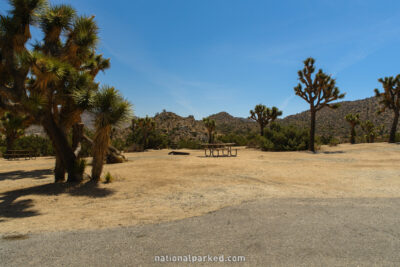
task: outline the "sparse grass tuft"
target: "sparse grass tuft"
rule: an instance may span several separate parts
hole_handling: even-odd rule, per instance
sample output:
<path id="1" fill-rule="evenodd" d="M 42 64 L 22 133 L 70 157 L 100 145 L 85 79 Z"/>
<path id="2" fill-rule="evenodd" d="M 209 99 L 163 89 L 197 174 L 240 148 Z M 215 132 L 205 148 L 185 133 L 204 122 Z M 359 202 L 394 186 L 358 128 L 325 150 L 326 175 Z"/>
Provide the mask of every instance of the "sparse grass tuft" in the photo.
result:
<path id="1" fill-rule="evenodd" d="M 329 142 L 329 146 L 331 147 L 336 146 L 339 144 L 339 140 L 335 138 L 332 138 Z"/>
<path id="2" fill-rule="evenodd" d="M 108 184 L 109 183 L 113 182 L 114 181 L 114 177 L 112 176 L 110 172 L 107 172 L 106 176 L 105 174 L 105 179 L 104 183 Z"/>

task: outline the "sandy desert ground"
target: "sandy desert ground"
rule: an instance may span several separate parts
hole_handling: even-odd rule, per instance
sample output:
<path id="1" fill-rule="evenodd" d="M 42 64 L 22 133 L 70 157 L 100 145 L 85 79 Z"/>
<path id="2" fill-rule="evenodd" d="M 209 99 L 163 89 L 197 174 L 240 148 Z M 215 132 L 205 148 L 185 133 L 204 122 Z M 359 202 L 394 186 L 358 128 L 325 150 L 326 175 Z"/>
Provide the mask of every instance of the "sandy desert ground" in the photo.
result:
<path id="1" fill-rule="evenodd" d="M 125 154 L 130 162 L 105 166 L 105 172 L 110 171 L 116 178 L 114 182 L 109 184 L 100 183 L 97 188 L 87 184 L 72 187 L 64 184 L 53 184 L 52 171 L 54 158 L 39 158 L 35 160 L 24 160 L 14 161 L 0 160 L 0 234 L 18 234 L 65 230 L 110 228 L 114 227 L 162 222 L 202 215 L 226 207 L 257 199 L 286 198 L 392 198 L 400 197 L 400 145 L 380 143 L 374 144 L 341 145 L 334 147 L 324 147 L 316 154 L 305 152 L 265 152 L 242 148 L 237 158 L 206 158 L 201 150 L 188 150 L 190 156 L 172 156 L 165 150 Z"/>

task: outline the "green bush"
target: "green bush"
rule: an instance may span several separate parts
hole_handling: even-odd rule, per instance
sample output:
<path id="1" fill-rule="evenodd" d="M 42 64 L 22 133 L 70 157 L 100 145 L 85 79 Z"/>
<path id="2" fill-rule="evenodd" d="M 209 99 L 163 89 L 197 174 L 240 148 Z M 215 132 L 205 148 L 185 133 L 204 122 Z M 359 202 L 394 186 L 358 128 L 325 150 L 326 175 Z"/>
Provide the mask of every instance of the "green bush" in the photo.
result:
<path id="1" fill-rule="evenodd" d="M 115 138 L 111 139 L 111 145 L 117 149 L 121 151 L 122 150 L 126 147 L 126 141 L 124 139 L 120 138 Z"/>
<path id="2" fill-rule="evenodd" d="M 167 148 L 169 143 L 169 140 L 167 135 L 158 131 L 153 131 L 150 135 L 148 139 L 148 148 L 156 149 L 160 149 Z"/>
<path id="3" fill-rule="evenodd" d="M 329 142 L 329 146 L 336 146 L 340 143 L 339 139 L 335 138 L 331 138 L 331 140 Z"/>
<path id="4" fill-rule="evenodd" d="M 261 149 L 265 151 L 294 151 L 305 150 L 308 148 L 309 138 L 308 129 L 300 129 L 296 127 L 292 126 L 282 126 L 277 123 L 272 123 L 270 127 L 265 129 L 264 137 L 265 139 L 261 139 Z"/>
<path id="5" fill-rule="evenodd" d="M 244 146 L 248 144 L 248 139 L 245 137 L 247 136 L 232 133 L 231 134 L 221 135 L 217 137 L 217 141 L 219 142 L 228 143 L 234 143 L 239 146 Z"/>
<path id="6" fill-rule="evenodd" d="M 247 142 L 247 147 L 253 148 L 257 148 L 260 149 L 266 145 L 265 142 L 266 138 L 263 136 L 261 136 L 257 133 L 252 133 L 246 136 Z"/>
<path id="7" fill-rule="evenodd" d="M 179 140 L 177 144 L 177 148 L 179 149 L 183 148 L 192 149 L 201 149 L 202 147 L 201 142 L 196 140 L 186 139 L 182 139 L 184 140 Z"/>
<path id="8" fill-rule="evenodd" d="M 105 179 L 104 183 L 108 184 L 109 183 L 113 182 L 114 181 L 114 177 L 112 176 L 110 172 L 107 172 L 106 176 L 105 174 Z"/>
<path id="9" fill-rule="evenodd" d="M 24 136 L 16 140 L 14 146 L 14 150 L 30 150 L 36 153 L 36 155 L 41 156 L 52 156 L 55 154 L 52 143 L 47 137 L 43 137 L 35 135 L 30 135 L 28 136 Z"/>

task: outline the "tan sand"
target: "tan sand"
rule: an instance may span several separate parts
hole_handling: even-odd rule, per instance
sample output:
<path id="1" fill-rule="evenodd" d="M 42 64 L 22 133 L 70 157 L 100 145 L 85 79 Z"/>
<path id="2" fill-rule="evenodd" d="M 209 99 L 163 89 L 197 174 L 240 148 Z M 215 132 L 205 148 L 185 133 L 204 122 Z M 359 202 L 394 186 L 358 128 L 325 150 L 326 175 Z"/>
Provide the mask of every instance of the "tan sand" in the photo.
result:
<path id="1" fill-rule="evenodd" d="M 0 233 L 21 233 L 81 229 L 93 229 L 161 222 L 201 215 L 224 207 L 262 198 L 379 198 L 400 197 L 400 145 L 382 143 L 376 144 L 340 145 L 336 147 L 324 147 L 317 155 L 306 152 L 264 152 L 242 148 L 237 158 L 205 158 L 203 151 L 187 150 L 191 156 L 168 156 L 168 150 L 126 154 L 130 162 L 105 166 L 105 172 L 110 171 L 116 178 L 112 184 L 100 184 L 97 189 L 87 185 L 72 188 L 65 185 L 53 184 L 52 171 L 54 158 L 39 158 L 35 160 L 24 160 L 14 161 L 0 160 Z"/>

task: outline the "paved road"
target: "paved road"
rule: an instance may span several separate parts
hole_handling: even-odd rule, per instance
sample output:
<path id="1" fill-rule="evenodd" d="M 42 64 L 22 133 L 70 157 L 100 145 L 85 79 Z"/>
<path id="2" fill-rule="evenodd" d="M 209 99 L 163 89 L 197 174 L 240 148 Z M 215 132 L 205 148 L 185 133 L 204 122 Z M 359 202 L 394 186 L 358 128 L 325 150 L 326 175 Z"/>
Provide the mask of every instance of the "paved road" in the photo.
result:
<path id="1" fill-rule="evenodd" d="M 177 263 L 162 264 L 154 262 L 154 255 L 217 255 L 246 256 L 246 263 L 218 263 L 217 266 L 374 266 L 400 266 L 400 199 L 274 199 L 245 203 L 239 206 L 226 208 L 203 216 L 163 224 L 92 231 L 49 233 L 33 235 L 24 240 L 8 240 L 0 239 L 0 265 L 9 266 L 61 266 L 177 266 Z M 208 261 L 203 266 L 213 265 Z"/>

